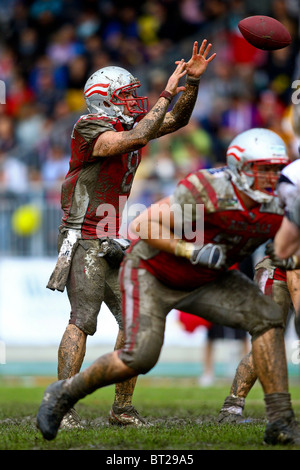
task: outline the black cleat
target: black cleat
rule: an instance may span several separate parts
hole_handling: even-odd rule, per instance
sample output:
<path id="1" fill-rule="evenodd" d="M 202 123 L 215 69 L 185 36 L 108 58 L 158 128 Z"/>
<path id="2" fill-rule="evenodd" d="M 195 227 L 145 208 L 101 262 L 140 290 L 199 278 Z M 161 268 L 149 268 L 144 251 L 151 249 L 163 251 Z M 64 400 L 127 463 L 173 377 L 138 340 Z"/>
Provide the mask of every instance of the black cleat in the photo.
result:
<path id="1" fill-rule="evenodd" d="M 280 419 L 274 422 L 267 424 L 264 436 L 264 444 L 273 445 L 279 444 L 284 445 L 293 445 L 300 446 L 300 429 L 294 417 L 287 419 Z"/>
<path id="2" fill-rule="evenodd" d="M 56 436 L 61 422 L 64 416 L 67 412 L 73 406 L 74 402 L 68 395 L 64 389 L 65 380 L 60 380 L 47 387 L 37 415 L 37 426 L 40 430 L 44 438 L 48 440 L 53 440 Z"/>

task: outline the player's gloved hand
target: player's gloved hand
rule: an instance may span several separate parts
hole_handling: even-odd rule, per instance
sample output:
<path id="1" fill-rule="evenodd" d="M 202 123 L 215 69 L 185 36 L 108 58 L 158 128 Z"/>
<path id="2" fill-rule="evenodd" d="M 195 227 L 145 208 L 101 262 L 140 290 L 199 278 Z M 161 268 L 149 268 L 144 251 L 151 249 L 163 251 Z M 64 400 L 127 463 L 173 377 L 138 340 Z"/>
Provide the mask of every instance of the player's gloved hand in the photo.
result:
<path id="1" fill-rule="evenodd" d="M 113 239 L 104 239 L 100 240 L 101 244 L 100 246 L 101 252 L 100 250 L 99 256 L 105 257 L 106 261 L 108 262 L 111 267 L 115 268 L 119 267 L 124 257 L 125 251 L 128 248 L 129 244 L 122 244 L 117 241 Z"/>
<path id="2" fill-rule="evenodd" d="M 265 252 L 266 255 L 269 256 L 274 266 L 286 270 L 292 270 L 297 269 L 298 259 L 296 256 L 291 256 L 285 259 L 282 259 L 277 256 L 276 256 L 273 242 L 271 242 L 266 245 Z"/>
<path id="3" fill-rule="evenodd" d="M 192 264 L 198 264 L 206 266 L 210 268 L 216 269 L 220 269 L 225 265 L 226 257 L 224 247 L 221 245 L 207 244 L 198 250 L 196 247 L 190 259 Z"/>
<path id="4" fill-rule="evenodd" d="M 196 265 L 196 264 L 205 266 L 209 268 L 216 269 L 220 269 L 226 266 L 226 251 L 224 245 L 211 244 L 211 243 L 198 247 L 196 245 L 180 240 L 176 246 L 175 254 L 178 256 L 182 256 L 188 258 L 192 264 Z"/>

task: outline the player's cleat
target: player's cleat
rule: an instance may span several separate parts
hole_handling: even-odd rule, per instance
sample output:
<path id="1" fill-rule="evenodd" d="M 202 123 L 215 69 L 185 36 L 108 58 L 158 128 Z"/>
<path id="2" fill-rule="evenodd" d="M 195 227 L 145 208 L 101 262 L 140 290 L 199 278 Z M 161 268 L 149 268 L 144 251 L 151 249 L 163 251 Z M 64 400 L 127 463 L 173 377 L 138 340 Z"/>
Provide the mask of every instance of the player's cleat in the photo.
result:
<path id="1" fill-rule="evenodd" d="M 113 405 L 109 413 L 109 422 L 111 425 L 128 426 L 128 425 L 138 427 L 146 427 L 151 425 L 145 419 L 141 417 L 136 409 L 132 405 L 124 407 L 120 407 Z"/>
<path id="2" fill-rule="evenodd" d="M 274 445 L 278 444 L 285 445 L 295 445 L 300 446 L 300 429 L 297 422 L 292 414 L 290 418 L 280 419 L 273 422 L 267 424 L 264 436 L 263 444 Z"/>
<path id="3" fill-rule="evenodd" d="M 244 409 L 245 403 L 245 398 L 232 395 L 228 395 L 225 399 L 223 406 L 220 411 L 217 420 L 220 423 L 241 424 L 245 424 L 251 421 L 247 419 L 242 414 Z"/>
<path id="4" fill-rule="evenodd" d="M 217 418 L 217 422 L 221 424 L 247 424 L 252 422 L 252 420 L 248 418 L 246 418 L 241 414 L 231 413 L 227 411 L 223 410 L 221 410 Z"/>
<path id="5" fill-rule="evenodd" d="M 48 440 L 51 440 L 55 438 L 64 415 L 71 409 L 74 404 L 74 400 L 66 393 L 64 385 L 66 381 L 60 380 L 47 387 L 37 415 L 37 426 L 40 430 L 44 438 Z"/>
<path id="6" fill-rule="evenodd" d="M 60 425 L 60 429 L 65 430 L 79 429 L 83 429 L 83 427 L 81 423 L 81 419 L 80 417 L 74 408 L 71 408 L 66 414 L 63 418 Z"/>

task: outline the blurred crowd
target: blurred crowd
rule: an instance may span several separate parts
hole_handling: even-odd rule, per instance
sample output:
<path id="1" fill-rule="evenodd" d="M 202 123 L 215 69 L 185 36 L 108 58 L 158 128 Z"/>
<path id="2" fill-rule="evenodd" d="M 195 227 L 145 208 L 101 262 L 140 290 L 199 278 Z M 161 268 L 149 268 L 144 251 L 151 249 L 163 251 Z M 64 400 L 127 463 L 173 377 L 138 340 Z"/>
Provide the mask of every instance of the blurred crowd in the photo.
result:
<path id="1" fill-rule="evenodd" d="M 143 160 L 137 175 L 137 181 L 149 180 L 152 190 L 143 192 L 144 203 L 151 202 L 154 187 L 157 197 L 169 191 L 180 177 L 193 170 L 224 164 L 226 146 L 237 133 L 255 126 L 267 127 L 278 132 L 286 141 L 292 160 L 298 156 L 298 143 L 291 126 L 291 106 L 292 84 L 300 75 L 299 32 L 299 9 L 297 0 L 161 0 L 131 1 L 102 0 L 0 0 L 0 79 L 5 88 L 5 103 L 0 104 L 0 198 L 14 198 L 36 191 L 42 192 L 44 199 L 59 204 L 61 182 L 68 170 L 71 130 L 77 119 L 87 112 L 83 96 L 83 88 L 87 79 L 95 70 L 108 65 L 119 65 L 131 71 L 142 82 L 141 93 L 149 96 L 150 107 L 157 100 L 175 66 L 175 60 L 190 59 L 193 41 L 205 38 L 213 44 L 212 52 L 217 52 L 217 57 L 209 66 L 201 80 L 198 98 L 190 124 L 181 131 L 150 143 L 144 150 Z M 274 52 L 267 52 L 256 49 L 247 43 L 238 31 L 238 22 L 243 18 L 257 14 L 273 16 L 287 27 L 293 39 L 291 46 Z"/>

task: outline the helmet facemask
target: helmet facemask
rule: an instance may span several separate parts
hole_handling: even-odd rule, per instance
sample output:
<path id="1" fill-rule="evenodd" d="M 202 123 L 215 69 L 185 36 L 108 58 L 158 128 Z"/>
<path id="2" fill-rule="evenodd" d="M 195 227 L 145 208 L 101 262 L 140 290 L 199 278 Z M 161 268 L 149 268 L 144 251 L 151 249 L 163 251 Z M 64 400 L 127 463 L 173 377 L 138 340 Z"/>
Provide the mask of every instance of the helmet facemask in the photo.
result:
<path id="1" fill-rule="evenodd" d="M 143 115 L 148 112 L 148 97 L 141 97 L 137 95 L 137 89 L 140 85 L 139 83 L 135 83 L 137 84 L 124 86 L 119 88 L 114 91 L 110 100 L 109 101 L 114 105 L 119 107 L 123 106 L 123 113 L 126 106 L 129 113 L 132 113 L 136 115 L 142 114 Z M 137 103 L 134 106 L 130 105 L 133 100 Z"/>
<path id="2" fill-rule="evenodd" d="M 278 161 L 272 161 L 272 162 L 263 160 L 259 161 L 257 160 L 252 162 L 250 161 L 244 164 L 241 171 L 247 178 L 250 189 L 254 191 L 259 191 L 273 197 L 277 195 L 276 193 L 276 189 L 280 174 L 282 170 L 286 165 L 286 161 L 281 160 L 283 159 L 278 159 Z"/>

